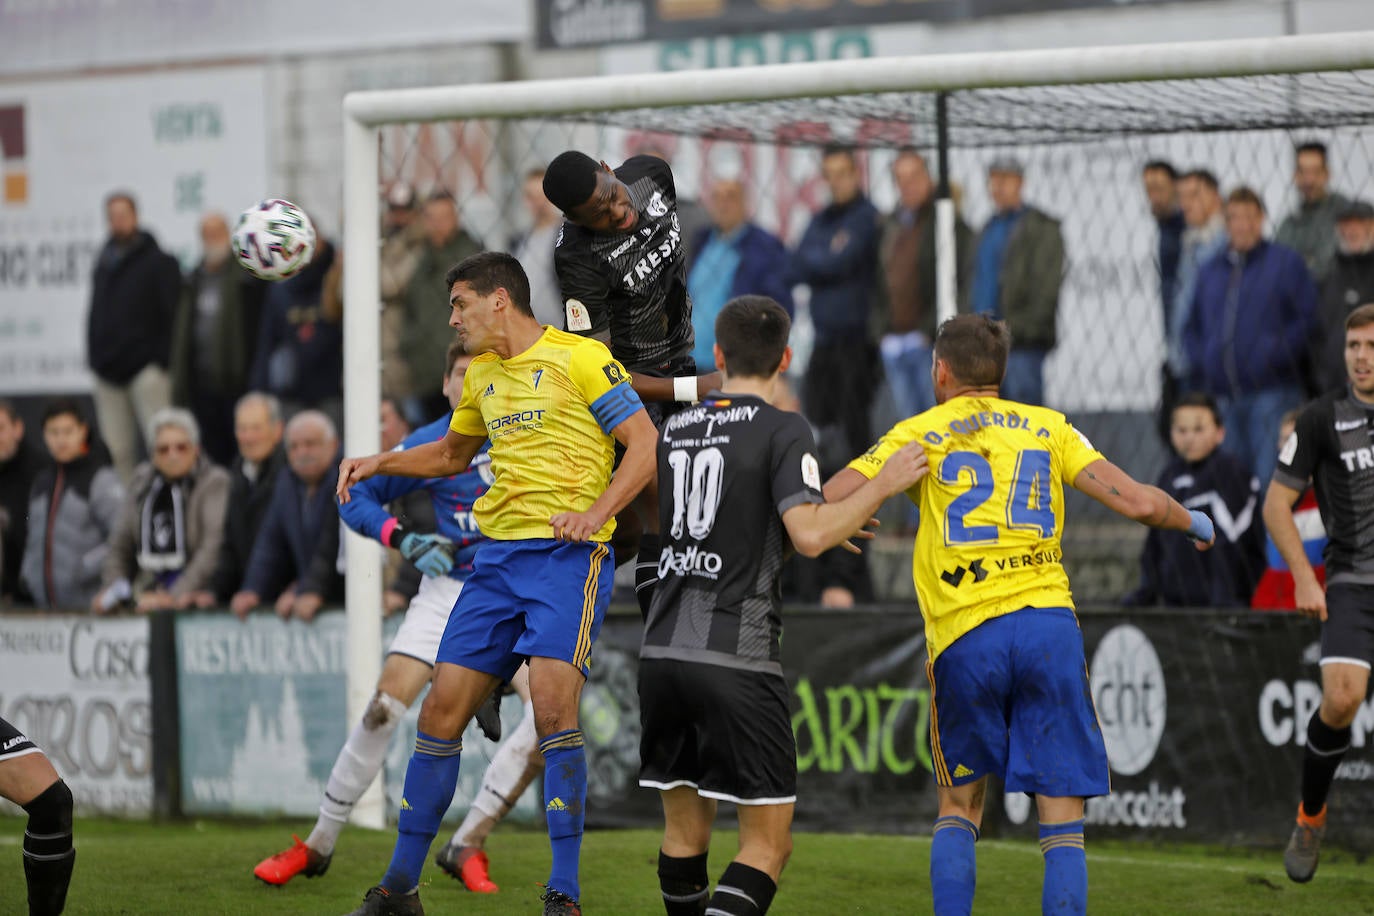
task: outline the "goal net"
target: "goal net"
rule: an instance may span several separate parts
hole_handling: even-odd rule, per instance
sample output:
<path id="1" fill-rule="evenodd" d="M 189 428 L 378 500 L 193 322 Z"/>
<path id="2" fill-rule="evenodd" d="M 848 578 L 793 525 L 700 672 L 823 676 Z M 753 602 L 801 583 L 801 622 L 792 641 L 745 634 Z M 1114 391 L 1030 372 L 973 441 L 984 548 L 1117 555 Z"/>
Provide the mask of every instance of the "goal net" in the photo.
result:
<path id="1" fill-rule="evenodd" d="M 935 178 L 943 161 L 959 215 L 975 232 L 993 213 L 985 178 L 992 159 L 1013 154 L 1024 166 L 1024 200 L 1059 219 L 1067 257 L 1058 310 L 1058 343 L 1045 364 L 1046 404 L 1063 411 L 1108 455 L 1141 479 L 1153 481 L 1164 466 L 1167 448 L 1156 431 L 1165 330 L 1156 259 L 1157 229 L 1142 191 L 1141 167 L 1155 158 L 1216 174 L 1223 193 L 1241 184 L 1255 189 L 1268 206 L 1267 237 L 1298 202 L 1293 186 L 1294 144 L 1315 140 L 1327 144 L 1332 189 L 1351 197 L 1374 198 L 1374 33 L 1117 48 L 834 62 L 717 71 L 360 93 L 345 102 L 346 410 L 349 454 L 374 450 L 380 362 L 377 257 L 381 200 L 400 181 L 419 193 L 448 192 L 457 199 L 464 228 L 490 248 L 507 250 L 531 219 L 521 197 L 524 175 L 567 148 L 580 149 L 615 166 L 631 155 L 655 149 L 671 160 L 680 198 L 706 201 L 716 180 L 741 180 L 752 220 L 792 245 L 828 197 L 820 175 L 820 148 L 838 143 L 855 148 L 866 192 L 880 211 L 891 212 L 897 198 L 890 169 L 899 146 L 923 151 Z M 1115 602 L 1134 582 L 1144 529 L 1115 521 L 1084 499 L 1074 499 L 1064 553 L 1079 599 Z M 885 548 L 881 539 L 872 552 L 879 596 L 910 595 L 909 543 Z M 369 549 L 355 538 L 350 544 L 350 617 L 376 607 Z M 802 366 L 811 338 L 802 289 L 794 342 Z M 879 390 L 873 428 L 882 431 L 894 418 L 891 398 Z"/>

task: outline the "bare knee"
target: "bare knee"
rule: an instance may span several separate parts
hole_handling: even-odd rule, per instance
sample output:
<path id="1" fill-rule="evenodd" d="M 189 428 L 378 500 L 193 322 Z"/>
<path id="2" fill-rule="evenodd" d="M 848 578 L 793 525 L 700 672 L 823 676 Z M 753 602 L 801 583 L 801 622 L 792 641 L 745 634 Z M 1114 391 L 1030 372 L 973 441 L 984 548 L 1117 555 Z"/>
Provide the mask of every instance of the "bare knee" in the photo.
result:
<path id="1" fill-rule="evenodd" d="M 423 702 L 419 719 L 419 730 L 436 737 L 447 740 L 455 739 L 461 735 L 468 722 L 458 704 L 448 697 L 442 696 L 440 691 L 431 690 Z"/>
<path id="2" fill-rule="evenodd" d="M 1331 727 L 1339 729 L 1349 727 L 1357 716 L 1364 698 L 1352 690 L 1338 689 L 1326 691 L 1323 697 L 1320 714 L 1323 721 Z"/>

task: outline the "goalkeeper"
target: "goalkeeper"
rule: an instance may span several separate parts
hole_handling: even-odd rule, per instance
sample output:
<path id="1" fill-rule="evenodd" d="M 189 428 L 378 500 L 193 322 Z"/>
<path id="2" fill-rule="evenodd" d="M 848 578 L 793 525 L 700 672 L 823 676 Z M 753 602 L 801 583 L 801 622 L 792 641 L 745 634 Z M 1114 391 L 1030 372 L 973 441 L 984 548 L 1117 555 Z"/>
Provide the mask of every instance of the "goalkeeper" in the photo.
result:
<path id="1" fill-rule="evenodd" d="M 352 487 L 352 500 L 340 507 L 341 520 L 356 532 L 396 548 L 424 574 L 418 593 L 409 605 L 404 622 L 390 646 L 375 693 L 360 722 L 355 725 L 331 770 L 315 827 L 305 842 L 296 839 L 291 847 L 260 862 L 253 874 L 267 884 L 282 885 L 301 873 L 310 878 L 325 874 L 337 839 L 356 801 L 380 771 L 392 736 L 402 717 L 430 679 L 441 637 L 479 546 L 487 541 L 473 520 L 472 505 L 491 485 L 490 460 L 484 449 L 464 473 L 449 477 L 426 479 L 378 476 Z M 525 716 L 491 761 L 472 809 L 450 843 L 437 854 L 436 864 L 471 890 L 486 893 L 499 890 L 489 877 L 484 839 L 543 768 L 530 707 L 527 669 L 522 667 L 511 682 L 525 703 Z M 383 506 L 417 489 L 427 491 L 433 501 L 438 533 L 411 532 Z M 449 347 L 442 390 L 454 405 L 461 396 L 465 371 L 472 359 L 456 339 Z M 444 438 L 451 418 L 446 415 L 411 434 L 398 448 L 403 449 Z M 477 722 L 490 740 L 500 740 L 499 707 L 484 705 Z"/>

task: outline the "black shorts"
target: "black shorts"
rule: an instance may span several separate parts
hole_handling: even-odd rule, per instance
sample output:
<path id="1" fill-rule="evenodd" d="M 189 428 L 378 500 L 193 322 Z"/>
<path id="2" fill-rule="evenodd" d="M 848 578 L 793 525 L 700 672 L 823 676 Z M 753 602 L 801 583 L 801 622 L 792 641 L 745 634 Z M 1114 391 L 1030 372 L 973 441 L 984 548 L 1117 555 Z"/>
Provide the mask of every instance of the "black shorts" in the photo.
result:
<path id="1" fill-rule="evenodd" d="M 644 659 L 639 666 L 639 687 L 642 736 L 640 786 L 663 790 L 691 785 L 701 796 L 747 805 L 789 804 L 795 802 L 797 771 L 795 741 L 791 726 L 786 681 L 779 675 L 669 659 Z"/>
<path id="2" fill-rule="evenodd" d="M 0 717 L 0 764 L 6 760 L 30 754 L 41 753 L 40 749 L 14 726 Z"/>
<path id="3" fill-rule="evenodd" d="M 1327 620 L 1322 624 L 1321 639 L 1321 659 L 1323 663 L 1338 662 L 1361 664 L 1367 668 L 1374 666 L 1374 585 L 1347 583 L 1336 583 L 1326 588 Z"/>

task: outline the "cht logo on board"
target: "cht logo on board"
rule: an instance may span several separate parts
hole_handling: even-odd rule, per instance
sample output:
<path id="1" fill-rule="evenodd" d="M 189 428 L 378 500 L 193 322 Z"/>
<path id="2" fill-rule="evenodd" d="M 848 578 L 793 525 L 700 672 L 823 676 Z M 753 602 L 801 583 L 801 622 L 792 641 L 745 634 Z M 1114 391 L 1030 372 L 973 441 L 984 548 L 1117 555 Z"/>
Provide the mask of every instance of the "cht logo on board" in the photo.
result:
<path id="1" fill-rule="evenodd" d="M 1152 762 L 1165 729 L 1167 706 L 1165 679 L 1159 658 L 1148 637 L 1137 627 L 1126 624 L 1113 627 L 1100 641 L 1094 653 L 1090 669 L 1092 692 L 1111 770 L 1122 775 L 1137 775 Z"/>

